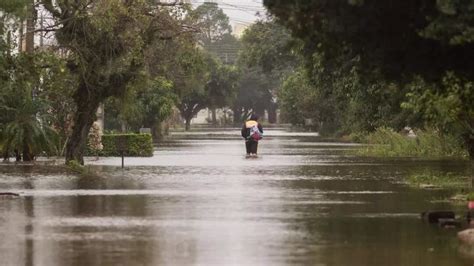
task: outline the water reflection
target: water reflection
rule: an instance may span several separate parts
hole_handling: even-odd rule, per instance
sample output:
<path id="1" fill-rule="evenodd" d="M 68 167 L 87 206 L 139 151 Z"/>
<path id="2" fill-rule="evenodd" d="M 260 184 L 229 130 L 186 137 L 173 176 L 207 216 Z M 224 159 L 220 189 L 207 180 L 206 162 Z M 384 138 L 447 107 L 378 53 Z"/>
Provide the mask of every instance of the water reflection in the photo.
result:
<path id="1" fill-rule="evenodd" d="M 354 145 L 319 141 L 315 134 L 297 134 L 274 130 L 269 132 L 261 146 L 261 157 L 255 160 L 245 160 L 243 143 L 234 135 L 227 132 L 201 132 L 190 134 L 178 134 L 167 142 L 159 144 L 153 158 L 126 158 L 126 170 L 119 169 L 120 158 L 109 158 L 87 161 L 101 174 L 99 178 L 76 177 L 57 170 L 49 174 L 46 167 L 2 165 L 0 176 L 0 187 L 4 190 L 21 193 L 21 198 L 1 198 L 0 203 L 0 265 L 416 265 L 471 265 L 472 263 L 458 254 L 455 232 L 425 225 L 418 220 L 418 213 L 423 210 L 453 208 L 445 203 L 432 203 L 447 194 L 442 191 L 415 191 L 400 183 L 402 177 L 415 170 L 430 169 L 449 171 L 468 171 L 467 163 L 454 161 L 380 160 L 354 157 L 344 153 Z"/>

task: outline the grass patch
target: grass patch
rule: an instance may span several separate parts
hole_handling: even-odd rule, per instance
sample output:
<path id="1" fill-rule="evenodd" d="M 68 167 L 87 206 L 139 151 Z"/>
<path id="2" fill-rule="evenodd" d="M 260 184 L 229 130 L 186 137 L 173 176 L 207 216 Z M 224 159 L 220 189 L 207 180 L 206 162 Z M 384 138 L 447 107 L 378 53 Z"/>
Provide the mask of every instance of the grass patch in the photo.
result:
<path id="1" fill-rule="evenodd" d="M 68 170 L 69 170 L 77 174 L 82 175 L 86 174 L 87 173 L 87 169 L 85 167 L 75 160 L 70 160 L 72 161 L 68 161 L 66 165 Z"/>
<path id="2" fill-rule="evenodd" d="M 410 186 L 420 188 L 427 188 L 427 187 L 451 189 L 464 189 L 470 186 L 470 178 L 463 176 L 457 175 L 450 173 L 443 174 L 439 173 L 432 173 L 428 172 L 426 173 L 418 174 L 414 174 L 407 177 L 407 181 Z"/>
<path id="3" fill-rule="evenodd" d="M 355 152 L 359 155 L 365 156 L 386 157 L 414 157 L 437 158 L 444 158 L 448 157 L 453 158 L 468 158 L 467 152 L 464 148 L 461 141 L 456 137 L 439 133 L 435 130 L 419 131 L 416 132 L 416 137 L 409 137 L 396 132 L 392 129 L 388 128 L 380 128 L 368 135 L 366 141 L 369 145 L 360 148 Z"/>
<path id="4" fill-rule="evenodd" d="M 75 160 L 72 160 L 66 163 L 66 169 L 82 177 L 99 177 L 99 175 L 88 167 L 85 166 L 80 164 L 80 163 Z"/>
<path id="5" fill-rule="evenodd" d="M 470 177 L 451 173 L 427 172 L 423 173 L 413 174 L 405 178 L 407 182 L 410 187 L 418 188 L 433 189 L 444 189 L 452 191 L 452 195 L 447 198 L 439 199 L 431 202 L 448 202 L 456 204 L 465 204 L 469 200 L 474 200 L 474 192 L 472 191 L 471 182 L 472 182 Z"/>

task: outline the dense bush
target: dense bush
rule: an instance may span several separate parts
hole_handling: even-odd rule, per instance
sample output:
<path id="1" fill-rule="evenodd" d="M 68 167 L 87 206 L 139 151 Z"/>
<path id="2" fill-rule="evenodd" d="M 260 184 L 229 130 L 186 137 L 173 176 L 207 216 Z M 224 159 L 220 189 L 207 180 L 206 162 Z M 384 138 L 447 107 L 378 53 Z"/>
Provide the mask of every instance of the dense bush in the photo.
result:
<path id="1" fill-rule="evenodd" d="M 151 134 L 103 134 L 102 139 L 103 149 L 99 151 L 90 149 L 89 146 L 87 150 L 88 155 L 109 156 L 121 156 L 121 152 L 119 146 L 120 138 L 125 138 L 125 144 L 124 155 L 126 156 L 149 157 L 153 156 L 153 147 L 152 138 Z"/>
<path id="2" fill-rule="evenodd" d="M 375 132 L 369 135 L 367 139 L 370 145 L 359 150 L 359 153 L 363 155 L 388 157 L 399 156 L 404 156 L 409 157 L 413 156 L 426 157 L 467 157 L 468 155 L 462 144 L 462 140 L 451 135 L 441 133 L 433 129 L 416 132 L 416 137 L 408 137 L 396 132 L 392 129 L 388 128 L 378 128 Z"/>

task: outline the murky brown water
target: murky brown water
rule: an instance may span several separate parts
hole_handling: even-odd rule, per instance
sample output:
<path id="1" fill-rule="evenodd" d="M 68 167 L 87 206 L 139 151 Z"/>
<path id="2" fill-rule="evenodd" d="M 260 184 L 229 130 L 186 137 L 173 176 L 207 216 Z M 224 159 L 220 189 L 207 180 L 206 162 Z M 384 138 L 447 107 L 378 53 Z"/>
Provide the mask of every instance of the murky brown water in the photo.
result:
<path id="1" fill-rule="evenodd" d="M 401 183 L 402 177 L 411 172 L 426 169 L 449 171 L 467 171 L 467 163 L 450 161 L 382 160 L 351 157 L 345 153 L 352 145 L 322 142 L 310 134 L 295 134 L 277 130 L 268 131 L 260 146 L 260 157 L 256 159 L 245 159 L 243 142 L 238 138 L 238 130 L 224 132 L 177 134 L 169 141 L 158 146 L 154 158 L 126 158 L 126 170 L 120 169 L 120 158 L 111 158 L 87 161 L 101 178 L 80 178 L 38 166 L 16 166 L 12 164 L 0 166 L 0 190 L 22 193 L 20 198 L 0 198 L 0 265 L 450 265 L 472 265 L 473 261 L 460 255 L 454 230 L 446 230 L 424 224 L 418 219 L 421 211 L 433 209 L 455 209 L 461 213 L 463 208 L 432 201 L 444 197 L 447 192 L 414 190 Z"/>

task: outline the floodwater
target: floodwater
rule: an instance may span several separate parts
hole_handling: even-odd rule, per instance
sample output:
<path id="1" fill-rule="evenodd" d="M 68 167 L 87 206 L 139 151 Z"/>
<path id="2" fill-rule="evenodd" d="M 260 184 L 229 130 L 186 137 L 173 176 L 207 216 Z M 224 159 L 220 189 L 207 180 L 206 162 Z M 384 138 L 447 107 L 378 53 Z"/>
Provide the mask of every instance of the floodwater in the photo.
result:
<path id="1" fill-rule="evenodd" d="M 453 206 L 440 200 L 447 195 L 447 191 L 411 189 L 401 182 L 404 176 L 419 171 L 428 170 L 464 172 L 468 169 L 467 162 L 396 159 L 385 160 L 353 157 L 348 151 L 356 146 L 349 144 L 325 142 L 311 133 L 293 133 L 276 129 L 267 131 L 265 138 L 261 141 L 259 158 L 246 160 L 238 129 L 222 131 L 208 131 L 175 134 L 168 140 L 158 145 L 153 158 L 125 158 L 126 169 L 120 169 L 121 158 L 89 158 L 87 162 L 98 177 L 78 177 L 47 166 L 20 166 L 13 163 L 0 165 L 0 191 L 20 192 L 21 197 L 0 197 L 0 265 L 269 265 L 472 265 L 474 260 L 459 250 L 455 229 L 443 229 L 420 222 L 419 213 L 426 210 L 452 209 L 461 214 L 465 206 Z"/>

